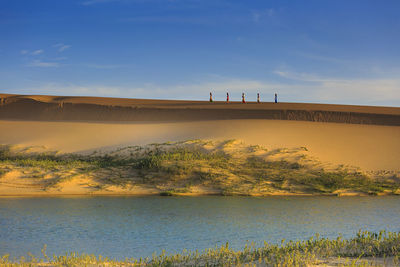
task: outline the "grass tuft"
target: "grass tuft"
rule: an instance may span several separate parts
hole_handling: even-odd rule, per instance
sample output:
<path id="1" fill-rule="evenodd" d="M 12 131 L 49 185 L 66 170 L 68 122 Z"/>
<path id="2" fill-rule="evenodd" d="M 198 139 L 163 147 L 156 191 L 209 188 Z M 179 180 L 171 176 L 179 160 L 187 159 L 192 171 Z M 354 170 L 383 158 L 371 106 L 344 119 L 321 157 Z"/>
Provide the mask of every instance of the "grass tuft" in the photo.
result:
<path id="1" fill-rule="evenodd" d="M 274 150 L 272 154 L 281 158 L 273 160 L 265 156 L 267 150 L 261 147 L 251 146 L 246 147 L 242 144 L 231 140 L 219 143 L 212 143 L 200 140 L 162 144 L 154 144 L 142 147 L 132 147 L 122 148 L 107 154 L 94 153 L 90 155 L 64 154 L 60 155 L 48 153 L 27 154 L 14 152 L 10 146 L 0 146 L 0 177 L 10 170 L 19 170 L 25 177 L 43 181 L 47 188 L 55 187 L 61 182 L 79 175 L 84 175 L 92 177 L 102 185 L 116 185 L 125 188 L 131 185 L 141 185 L 159 189 L 163 192 L 185 188 L 185 193 L 190 193 L 191 188 L 198 186 L 210 188 L 223 194 L 238 195 L 267 195 L 275 192 L 288 193 L 334 194 L 341 191 L 355 191 L 372 195 L 376 195 L 386 192 L 399 192 L 400 180 L 383 176 L 378 179 L 373 179 L 366 175 L 357 171 L 351 171 L 342 167 L 329 171 L 309 165 L 305 154 L 297 155 L 296 161 L 289 157 L 298 151 L 305 151 L 304 147 L 294 151 L 288 149 Z M 230 153 L 224 150 L 228 145 Z"/>
<path id="2" fill-rule="evenodd" d="M 206 249 L 202 252 L 183 250 L 182 253 L 167 255 L 165 251 L 158 255 L 154 254 L 151 258 L 126 258 L 123 262 L 106 257 L 84 254 L 73 252 L 58 256 L 48 257 L 46 253 L 46 245 L 42 250 L 42 259 L 31 254 L 18 260 L 10 260 L 8 253 L 0 258 L 0 266 L 108 266 L 224 266 L 300 266 L 321 265 L 350 266 L 381 266 L 385 265 L 398 266 L 400 254 L 400 233 L 381 231 L 377 233 L 365 231 L 359 231 L 354 238 L 344 239 L 340 236 L 335 239 L 322 238 L 317 234 L 308 240 L 300 241 L 282 241 L 280 245 L 264 242 L 264 246 L 258 247 L 254 243 L 246 244 L 242 250 L 231 249 L 228 243 L 220 247 Z"/>

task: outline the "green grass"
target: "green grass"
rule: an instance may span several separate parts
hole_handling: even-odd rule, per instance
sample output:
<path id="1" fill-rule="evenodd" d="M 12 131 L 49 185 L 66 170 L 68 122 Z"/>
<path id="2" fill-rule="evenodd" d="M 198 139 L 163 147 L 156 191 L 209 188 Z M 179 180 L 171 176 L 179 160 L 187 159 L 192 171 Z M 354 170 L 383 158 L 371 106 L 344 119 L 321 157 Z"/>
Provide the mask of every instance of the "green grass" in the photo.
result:
<path id="1" fill-rule="evenodd" d="M 374 259 L 385 259 L 393 265 L 399 265 L 400 247 L 400 233 L 382 231 L 377 233 L 359 231 L 355 237 L 346 240 L 340 236 L 335 239 L 322 238 L 317 234 L 308 240 L 283 242 L 278 245 L 265 242 L 260 248 L 253 243 L 245 245 L 242 250 L 233 250 L 228 244 L 218 247 L 207 249 L 201 252 L 184 250 L 180 253 L 168 255 L 164 251 L 159 255 L 153 254 L 152 258 L 127 258 L 123 261 L 114 260 L 107 257 L 83 254 L 75 252 L 67 253 L 65 255 L 49 257 L 46 253 L 46 246 L 42 250 L 43 255 L 40 259 L 31 254 L 19 259 L 12 259 L 7 255 L 0 257 L 0 266 L 125 266 L 258 266 L 306 266 L 327 262 L 336 263 L 340 266 L 381 266 L 374 263 Z"/>
<path id="2" fill-rule="evenodd" d="M 304 193 L 331 194 L 338 190 L 350 190 L 374 195 L 384 192 L 396 192 L 400 187 L 399 182 L 394 179 L 385 178 L 373 179 L 359 172 L 351 171 L 341 168 L 331 171 L 313 168 L 299 161 L 279 160 L 266 160 L 262 157 L 253 154 L 254 150 L 265 152 L 267 150 L 256 146 L 247 146 L 249 153 L 244 150 L 235 150 L 235 142 L 231 141 L 226 141 L 219 147 L 209 150 L 205 149 L 205 145 L 212 145 L 212 142 L 197 141 L 160 144 L 155 144 L 143 147 L 135 147 L 121 148 L 112 153 L 103 155 L 95 153 L 88 155 L 66 154 L 60 155 L 48 153 L 34 154 L 13 153 L 10 147 L 4 146 L 0 147 L 0 176 L 11 169 L 19 169 L 32 178 L 43 179 L 49 175 L 54 178 L 47 182 L 46 188 L 56 186 L 60 182 L 80 174 L 86 174 L 96 178 L 103 186 L 114 185 L 125 187 L 132 185 L 144 185 L 158 188 L 163 192 L 190 192 L 192 186 L 202 186 L 215 189 L 226 195 L 264 195 L 278 191 L 282 193 Z M 274 154 L 290 155 L 287 149 L 280 151 L 276 150 Z M 234 154 L 225 152 L 224 147 L 234 150 Z M 130 149 L 128 154 L 117 154 L 125 149 Z M 301 155 L 299 159 L 304 159 L 306 155 Z M 300 150 L 306 151 L 305 147 Z"/>
<path id="3" fill-rule="evenodd" d="M 132 167 L 139 169 L 154 170 L 169 170 L 164 167 L 170 164 L 167 163 L 172 163 L 179 166 L 184 166 L 188 169 L 192 169 L 193 165 L 187 163 L 198 161 L 206 161 L 214 167 L 225 163 L 229 160 L 229 156 L 222 152 L 209 153 L 198 148 L 178 148 L 180 147 L 169 150 L 163 150 L 157 149 L 148 151 L 145 155 L 135 160 Z M 186 164 L 179 164 L 184 163 Z"/>

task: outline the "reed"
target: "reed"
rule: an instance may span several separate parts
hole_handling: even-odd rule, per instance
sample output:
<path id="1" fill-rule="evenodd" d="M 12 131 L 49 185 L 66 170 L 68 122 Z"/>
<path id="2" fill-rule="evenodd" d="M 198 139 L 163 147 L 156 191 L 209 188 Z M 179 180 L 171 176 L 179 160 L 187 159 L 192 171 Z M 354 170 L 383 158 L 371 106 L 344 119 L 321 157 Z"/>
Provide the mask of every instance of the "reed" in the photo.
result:
<path id="1" fill-rule="evenodd" d="M 395 266 L 399 264 L 400 248 L 400 233 L 383 231 L 376 233 L 365 231 L 359 231 L 354 238 L 346 239 L 339 236 L 335 239 L 322 238 L 317 234 L 308 240 L 300 241 L 283 241 L 279 244 L 271 244 L 265 241 L 262 247 L 257 247 L 254 243 L 246 244 L 242 250 L 231 249 L 228 243 L 220 247 L 210 248 L 201 252 L 185 250 L 177 254 L 167 254 L 164 250 L 160 255 L 155 254 L 151 257 L 137 259 L 133 258 L 127 258 L 121 261 L 98 255 L 99 256 L 71 252 L 64 255 L 54 255 L 48 258 L 45 246 L 42 250 L 42 257 L 35 257 L 32 253 L 18 259 L 10 259 L 9 255 L 5 255 L 0 258 L 0 266 L 127 266 L 303 266 L 333 264 L 337 266 L 382 266 L 389 263 Z"/>

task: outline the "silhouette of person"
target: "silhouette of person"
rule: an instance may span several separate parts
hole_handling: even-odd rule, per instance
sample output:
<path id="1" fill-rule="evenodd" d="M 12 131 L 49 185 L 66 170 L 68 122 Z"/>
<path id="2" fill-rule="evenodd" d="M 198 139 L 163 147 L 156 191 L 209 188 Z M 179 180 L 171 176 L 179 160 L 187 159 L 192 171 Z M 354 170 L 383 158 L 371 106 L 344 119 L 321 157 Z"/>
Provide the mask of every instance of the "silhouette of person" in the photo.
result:
<path id="1" fill-rule="evenodd" d="M 227 95 L 226 102 L 229 102 L 229 93 L 227 91 Z"/>
<path id="2" fill-rule="evenodd" d="M 277 93 L 275 93 L 275 101 L 273 102 L 278 103 L 278 100 Z"/>
<path id="3" fill-rule="evenodd" d="M 261 94 L 257 93 L 257 103 L 260 103 L 260 95 Z"/>
<path id="4" fill-rule="evenodd" d="M 211 91 L 210 94 L 210 102 L 213 102 L 212 93 Z"/>
<path id="5" fill-rule="evenodd" d="M 243 92 L 242 94 L 242 103 L 246 103 L 245 98 L 245 94 Z"/>

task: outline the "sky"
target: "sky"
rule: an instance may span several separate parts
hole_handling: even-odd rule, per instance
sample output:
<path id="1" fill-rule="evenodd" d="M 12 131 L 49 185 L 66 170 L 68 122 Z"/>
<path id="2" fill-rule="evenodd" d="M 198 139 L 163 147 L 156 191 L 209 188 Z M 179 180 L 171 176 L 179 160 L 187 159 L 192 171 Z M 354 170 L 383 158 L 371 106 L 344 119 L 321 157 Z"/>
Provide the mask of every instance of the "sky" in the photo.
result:
<path id="1" fill-rule="evenodd" d="M 214 100 L 224 100 L 228 90 L 231 100 L 240 100 L 242 91 L 251 101 L 259 91 L 262 101 L 272 101 L 276 91 L 280 100 L 286 102 L 330 103 L 363 105 L 400 106 L 400 1 L 338 0 L 309 0 L 305 1 L 287 0 L 251 1 L 201 0 L 0 0 L 0 93 L 105 96 L 111 97 L 208 100 L 209 92 L 213 92 Z"/>

